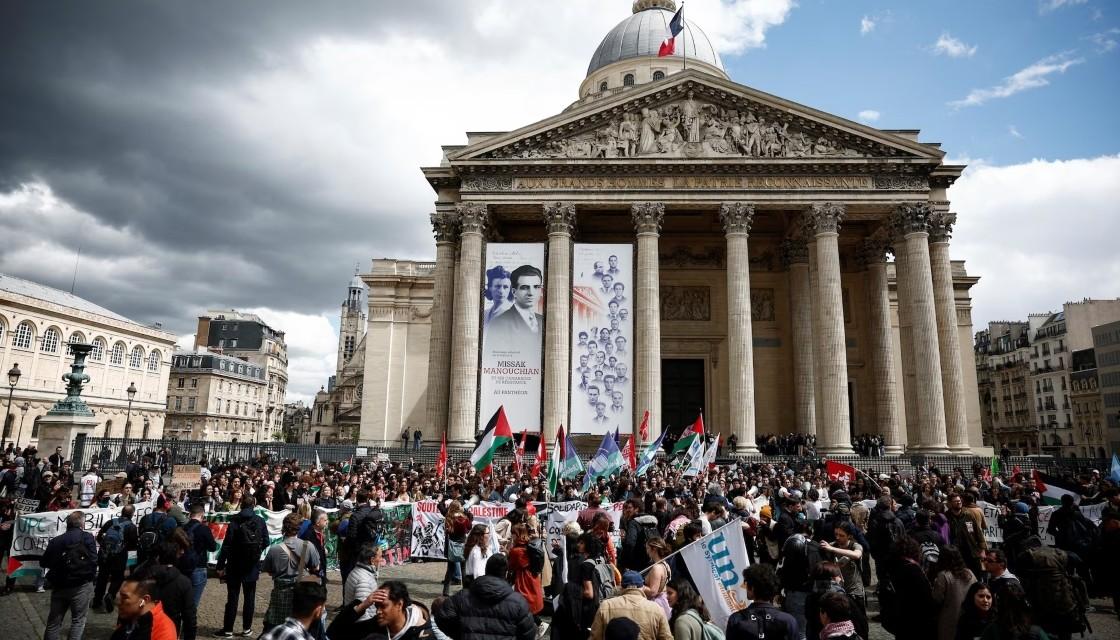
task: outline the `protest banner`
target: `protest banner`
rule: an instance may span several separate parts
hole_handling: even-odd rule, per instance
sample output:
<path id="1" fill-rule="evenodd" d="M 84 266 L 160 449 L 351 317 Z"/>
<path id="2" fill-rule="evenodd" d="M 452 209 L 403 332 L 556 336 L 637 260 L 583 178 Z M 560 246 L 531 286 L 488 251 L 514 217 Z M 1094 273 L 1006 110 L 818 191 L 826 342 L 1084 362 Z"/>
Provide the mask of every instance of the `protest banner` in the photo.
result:
<path id="1" fill-rule="evenodd" d="M 508 502 L 495 502 L 483 501 L 475 505 L 470 506 L 467 510 L 471 515 L 473 524 L 485 524 L 489 527 L 490 539 L 490 554 L 498 553 L 500 549 L 500 542 L 496 532 L 496 524 L 517 506 Z"/>
<path id="2" fill-rule="evenodd" d="M 986 541 L 990 543 L 998 542 L 999 543 L 1003 542 L 1002 528 L 999 526 L 998 519 L 1000 512 L 999 506 L 983 501 L 978 501 L 977 506 L 983 511 L 984 521 L 984 536 Z"/>
<path id="3" fill-rule="evenodd" d="M 66 518 L 75 511 L 80 511 L 84 514 L 83 529 L 95 535 L 107 520 L 120 515 L 121 507 L 103 508 L 91 508 L 25 514 L 17 516 L 15 523 L 6 571 L 8 578 L 37 577 L 42 571 L 39 562 L 50 540 L 66 531 Z M 138 522 L 140 518 L 153 511 L 153 504 L 149 502 L 135 504 L 134 521 Z M 134 563 L 134 555 L 130 554 L 130 563 Z"/>
<path id="4" fill-rule="evenodd" d="M 564 539 L 563 528 L 568 522 L 574 521 L 578 518 L 579 512 L 587 508 L 587 503 L 581 501 L 549 502 L 544 509 L 538 508 L 538 514 L 541 520 L 546 541 L 546 548 L 552 548 L 554 543 L 563 543 Z"/>
<path id="5" fill-rule="evenodd" d="M 712 623 L 725 630 L 729 616 L 749 605 L 743 574 L 749 563 L 741 525 L 737 519 L 682 549 L 680 553 L 710 614 Z"/>
<path id="6" fill-rule="evenodd" d="M 999 525 L 998 520 L 1000 513 L 1000 506 L 978 500 L 977 505 L 983 510 L 985 522 L 984 531 L 985 539 L 990 543 L 994 542 L 1003 543 L 1002 529 Z M 1045 546 L 1055 546 L 1056 542 L 1053 536 L 1047 532 L 1052 515 L 1059 507 L 1051 505 L 1038 507 L 1038 524 L 1037 535 Z M 1093 523 L 1099 526 L 1103 511 L 1108 503 L 1099 503 L 1099 504 L 1080 506 L 1081 513 Z"/>
<path id="7" fill-rule="evenodd" d="M 174 465 L 171 479 L 167 487 L 167 492 L 171 495 L 177 498 L 183 490 L 189 491 L 197 489 L 201 486 L 201 469 L 200 465 Z"/>
<path id="8" fill-rule="evenodd" d="M 413 517 L 411 547 L 411 557 L 422 558 L 446 559 L 446 538 L 444 525 L 445 519 L 439 508 L 439 502 L 432 500 L 427 500 L 413 503 Z"/>
<path id="9" fill-rule="evenodd" d="M 411 554 L 411 544 L 413 520 L 413 507 L 411 503 L 384 502 L 380 506 L 381 510 L 384 515 L 384 520 L 378 533 L 380 538 L 388 547 L 383 555 L 385 565 L 390 566 L 401 565 L 408 561 Z"/>
<path id="10" fill-rule="evenodd" d="M 16 498 L 14 504 L 16 512 L 19 515 L 31 514 L 39 511 L 40 504 L 41 500 L 30 498 L 22 497 L 20 498 Z"/>

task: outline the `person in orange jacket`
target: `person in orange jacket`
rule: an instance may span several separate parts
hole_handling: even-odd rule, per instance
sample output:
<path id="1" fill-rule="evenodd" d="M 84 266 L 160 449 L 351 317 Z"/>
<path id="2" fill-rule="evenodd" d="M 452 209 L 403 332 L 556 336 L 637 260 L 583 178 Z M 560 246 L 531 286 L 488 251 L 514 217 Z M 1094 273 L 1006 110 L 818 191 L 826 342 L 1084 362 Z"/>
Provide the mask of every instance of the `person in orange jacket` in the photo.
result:
<path id="1" fill-rule="evenodd" d="M 177 640 L 177 632 L 174 623 L 163 611 L 161 603 L 153 601 L 152 593 L 156 586 L 154 580 L 130 576 L 124 581 L 118 594 L 118 607 L 119 623 L 111 636 L 111 640 Z"/>

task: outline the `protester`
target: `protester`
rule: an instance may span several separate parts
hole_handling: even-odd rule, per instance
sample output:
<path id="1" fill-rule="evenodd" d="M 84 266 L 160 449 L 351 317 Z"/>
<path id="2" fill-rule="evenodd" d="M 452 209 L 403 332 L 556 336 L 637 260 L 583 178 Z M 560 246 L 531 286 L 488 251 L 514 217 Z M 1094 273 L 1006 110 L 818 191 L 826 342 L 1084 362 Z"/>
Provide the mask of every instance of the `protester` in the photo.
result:
<path id="1" fill-rule="evenodd" d="M 590 640 L 603 640 L 607 624 L 616 618 L 625 617 L 636 623 L 640 629 L 639 637 L 645 640 L 672 640 L 673 636 L 666 618 L 661 608 L 657 605 L 648 601 L 642 589 L 645 581 L 637 571 L 628 570 L 623 573 L 621 591 L 613 597 L 601 601 L 591 626 Z"/>
<path id="2" fill-rule="evenodd" d="M 461 585 L 463 578 L 463 563 L 467 560 L 464 552 L 468 533 L 471 529 L 470 519 L 466 516 L 460 502 L 456 500 L 452 500 L 447 507 L 444 524 L 446 545 L 445 550 L 447 565 L 443 582 L 443 595 L 447 596 L 451 585 Z"/>
<path id="3" fill-rule="evenodd" d="M 97 571 L 97 549 L 94 537 L 83 530 L 84 512 L 74 511 L 65 518 L 66 532 L 50 540 L 39 563 L 48 573 L 48 579 L 52 586 L 49 611 L 43 640 L 59 640 L 64 616 L 68 610 L 71 616 L 71 626 L 69 636 L 72 640 L 80 640 L 83 636 L 87 615 L 92 599 Z"/>
<path id="4" fill-rule="evenodd" d="M 511 537 L 511 546 L 508 557 L 510 581 L 516 591 L 526 600 L 531 614 L 537 619 L 544 607 L 544 597 L 540 571 L 534 572 L 533 561 L 531 557 L 530 542 L 533 536 L 527 524 L 517 524 L 512 528 Z M 542 570 L 544 565 L 543 551 L 540 551 L 540 563 Z"/>
<path id="5" fill-rule="evenodd" d="M 1048 640 L 1049 637 L 1043 629 L 1034 623 L 1034 615 L 1039 611 L 1037 607 L 1032 609 L 1022 588 L 1017 585 L 1009 585 L 1002 598 L 997 604 L 994 622 L 987 626 L 981 636 L 982 640 Z"/>
<path id="6" fill-rule="evenodd" d="M 727 621 L 726 640 L 756 640 L 760 637 L 764 637 L 768 640 L 793 640 L 801 636 L 797 621 L 789 614 L 782 611 L 774 604 L 774 600 L 780 593 L 780 586 L 776 573 L 769 565 L 755 564 L 744 570 L 743 578 L 751 604 L 746 608 L 732 614 Z"/>
<path id="7" fill-rule="evenodd" d="M 292 593 L 291 614 L 282 624 L 262 634 L 258 640 L 316 640 L 310 632 L 311 626 L 322 618 L 327 598 L 326 590 L 323 585 L 310 582 L 301 582 L 296 585 Z"/>
<path id="8" fill-rule="evenodd" d="M 938 640 L 953 640 L 956 636 L 962 605 L 972 585 L 976 582 L 976 578 L 966 566 L 958 549 L 952 545 L 940 549 L 938 561 L 929 574 L 932 580 L 931 589 L 933 600 L 938 608 Z"/>
<path id="9" fill-rule="evenodd" d="M 157 602 L 153 594 L 156 585 L 154 579 L 131 576 L 125 579 L 119 592 L 118 607 L 118 624 L 109 640 L 177 640 L 176 627 L 170 618 L 165 614 L 161 603 Z"/>
<path id="10" fill-rule="evenodd" d="M 207 570 L 209 554 L 217 550 L 218 546 L 210 529 L 205 522 L 206 511 L 204 504 L 192 504 L 190 508 L 190 519 L 183 530 L 191 544 L 189 554 L 193 563 L 193 568 L 189 577 L 192 583 L 194 602 L 197 609 L 201 600 L 207 581 Z M 186 568 L 181 564 L 180 569 Z"/>
<path id="11" fill-rule="evenodd" d="M 432 626 L 429 612 L 421 605 L 411 600 L 407 586 L 401 581 L 387 581 L 363 601 L 345 604 L 327 630 L 327 636 L 333 640 L 361 640 L 384 637 L 394 640 L 421 640 L 432 636 Z M 371 607 L 375 609 L 374 625 L 359 628 L 355 623 Z"/>
<path id="12" fill-rule="evenodd" d="M 135 512 L 134 505 L 128 504 L 121 508 L 121 515 L 107 520 L 97 534 L 98 556 L 97 576 L 93 597 L 92 608 L 96 611 L 112 612 L 116 596 L 124 580 L 129 551 L 136 551 L 138 536 L 137 527 L 131 522 Z"/>
<path id="13" fill-rule="evenodd" d="M 470 586 L 473 580 L 485 574 L 485 563 L 490 551 L 490 540 L 489 527 L 484 524 L 476 524 L 472 528 L 464 546 L 464 552 L 466 559 L 466 564 L 464 568 L 463 584 L 465 588 Z"/>
<path id="14" fill-rule="evenodd" d="M 505 578 L 509 569 L 507 557 L 502 554 L 494 554 L 486 560 L 484 574 L 475 578 L 469 586 L 447 600 L 440 609 L 433 612 L 436 623 L 443 632 L 455 640 L 474 640 L 507 638 L 515 640 L 535 640 L 538 628 L 526 600 L 507 583 Z"/>
<path id="15" fill-rule="evenodd" d="M 855 531 L 852 523 L 837 523 L 834 531 L 835 543 L 831 544 L 826 541 L 819 542 L 823 556 L 833 556 L 842 573 L 845 590 L 861 609 L 866 607 L 864 588 L 861 572 L 861 563 L 863 555 L 863 548 L 855 539 Z"/>
<path id="16" fill-rule="evenodd" d="M 819 617 L 823 627 L 819 635 L 819 640 L 827 640 L 831 638 L 839 638 L 845 640 L 861 640 L 852 621 L 852 603 L 845 593 L 829 592 L 821 597 L 819 605 Z"/>
<path id="17" fill-rule="evenodd" d="M 671 581 L 666 588 L 667 601 L 670 607 L 669 622 L 674 640 L 704 640 L 704 624 L 710 621 L 710 616 L 703 601 L 690 582 L 681 579 Z"/>
<path id="18" fill-rule="evenodd" d="M 986 583 L 974 582 L 969 588 L 960 605 L 960 614 L 955 633 L 956 640 L 972 640 L 981 636 L 986 628 L 995 620 L 994 597 L 990 588 Z"/>
<path id="19" fill-rule="evenodd" d="M 170 502 L 162 493 L 156 501 L 153 511 L 141 518 L 138 527 L 137 564 L 144 564 L 150 557 L 154 555 L 154 551 L 158 544 L 169 539 L 172 533 L 178 524 L 174 518 L 167 513 Z"/>
<path id="20" fill-rule="evenodd" d="M 153 580 L 155 584 L 150 593 L 152 598 L 161 604 L 164 613 L 172 621 L 183 640 L 195 640 L 197 633 L 197 612 L 191 579 L 182 573 L 176 566 L 185 550 L 174 541 L 168 540 L 158 544 L 149 563 L 138 569 L 135 573 L 138 577 Z"/>
<path id="21" fill-rule="evenodd" d="M 895 636 L 896 640 L 934 640 L 937 635 L 937 608 L 933 599 L 932 588 L 920 564 L 920 548 L 915 540 L 907 536 L 903 536 L 895 542 L 889 562 L 888 578 L 893 594 L 881 603 L 884 627 Z"/>
<path id="22" fill-rule="evenodd" d="M 647 553 L 651 561 L 651 566 L 645 577 L 645 585 L 643 589 L 648 599 L 661 607 L 667 618 L 672 616 L 671 606 L 666 590 L 673 576 L 668 565 L 664 560 L 673 550 L 665 540 L 659 537 L 649 538 L 646 544 Z"/>
<path id="23" fill-rule="evenodd" d="M 290 616 L 291 596 L 294 588 L 299 580 L 305 575 L 317 576 L 319 567 L 323 564 L 318 551 L 312 543 L 298 538 L 298 532 L 303 518 L 297 513 L 289 513 L 282 522 L 282 543 L 269 547 L 261 568 L 273 577 L 273 586 L 264 620 L 266 631 L 283 623 Z"/>
<path id="24" fill-rule="evenodd" d="M 311 514 L 310 523 L 299 537 L 312 545 L 321 561 L 315 565 L 317 567 L 315 573 L 320 579 L 323 586 L 327 587 L 326 562 L 326 532 L 328 524 L 328 518 L 327 513 L 316 508 Z"/>
<path id="25" fill-rule="evenodd" d="M 222 627 L 215 635 L 219 637 L 232 637 L 234 624 L 237 612 L 239 594 L 244 596 L 242 615 L 243 625 L 242 636 L 251 635 L 253 617 L 255 610 L 256 587 L 259 579 L 259 558 L 268 541 L 267 524 L 253 512 L 257 502 L 252 496 L 246 496 L 241 503 L 242 510 L 231 518 L 217 561 L 216 570 L 220 580 L 227 584 L 227 600 L 224 611 Z"/>

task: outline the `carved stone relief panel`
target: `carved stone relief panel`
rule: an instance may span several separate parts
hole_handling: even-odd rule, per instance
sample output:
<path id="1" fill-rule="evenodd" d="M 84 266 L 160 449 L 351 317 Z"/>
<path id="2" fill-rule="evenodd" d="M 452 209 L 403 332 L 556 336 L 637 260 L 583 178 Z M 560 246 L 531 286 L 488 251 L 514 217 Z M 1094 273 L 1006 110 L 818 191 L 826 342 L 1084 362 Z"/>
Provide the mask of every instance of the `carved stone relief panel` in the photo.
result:
<path id="1" fill-rule="evenodd" d="M 661 286 L 659 290 L 660 298 L 660 313 L 662 321 L 711 321 L 711 295 L 710 288 L 706 286 Z"/>
<path id="2" fill-rule="evenodd" d="M 750 290 L 751 312 L 751 316 L 752 322 L 771 322 L 775 321 L 774 299 L 774 289 L 770 288 L 753 288 Z"/>
<path id="3" fill-rule="evenodd" d="M 681 269 L 689 268 L 694 269 L 724 269 L 724 248 L 719 246 L 711 246 L 695 249 L 682 245 L 670 248 L 659 256 L 660 267 L 671 267 Z"/>

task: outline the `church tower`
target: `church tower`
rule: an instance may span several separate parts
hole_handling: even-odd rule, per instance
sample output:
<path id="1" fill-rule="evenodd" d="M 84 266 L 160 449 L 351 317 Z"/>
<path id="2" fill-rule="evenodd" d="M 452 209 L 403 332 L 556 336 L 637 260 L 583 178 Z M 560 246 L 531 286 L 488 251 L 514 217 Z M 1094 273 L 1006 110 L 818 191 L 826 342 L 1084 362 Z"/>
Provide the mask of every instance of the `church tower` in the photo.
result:
<path id="1" fill-rule="evenodd" d="M 336 379 L 340 380 L 343 369 L 353 356 L 364 334 L 366 326 L 365 301 L 366 286 L 358 274 L 359 268 L 355 267 L 355 274 L 348 287 L 347 296 L 342 305 L 340 320 L 340 331 L 336 369 Z"/>

